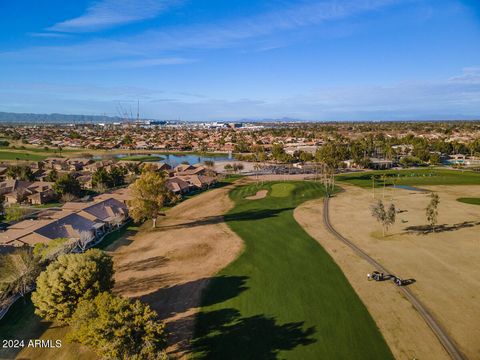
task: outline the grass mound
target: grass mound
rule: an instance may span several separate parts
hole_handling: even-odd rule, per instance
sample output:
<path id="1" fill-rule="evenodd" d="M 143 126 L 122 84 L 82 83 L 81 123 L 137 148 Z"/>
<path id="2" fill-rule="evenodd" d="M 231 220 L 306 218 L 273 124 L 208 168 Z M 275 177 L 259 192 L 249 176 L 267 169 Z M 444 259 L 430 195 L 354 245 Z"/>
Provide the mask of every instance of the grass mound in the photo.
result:
<path id="1" fill-rule="evenodd" d="M 245 241 L 245 250 L 239 258 L 218 274 L 204 293 L 201 312 L 198 317 L 193 342 L 194 358 L 209 359 L 393 359 L 392 355 L 375 323 L 339 268 L 319 244 L 306 233 L 293 217 L 293 209 L 303 202 L 324 195 L 321 184 L 312 182 L 292 182 L 288 183 L 268 183 L 261 186 L 254 184 L 233 189 L 231 196 L 236 205 L 225 217 L 227 223 Z M 244 199 L 262 189 L 279 192 L 283 197 L 269 196 L 261 200 L 251 201 Z"/>

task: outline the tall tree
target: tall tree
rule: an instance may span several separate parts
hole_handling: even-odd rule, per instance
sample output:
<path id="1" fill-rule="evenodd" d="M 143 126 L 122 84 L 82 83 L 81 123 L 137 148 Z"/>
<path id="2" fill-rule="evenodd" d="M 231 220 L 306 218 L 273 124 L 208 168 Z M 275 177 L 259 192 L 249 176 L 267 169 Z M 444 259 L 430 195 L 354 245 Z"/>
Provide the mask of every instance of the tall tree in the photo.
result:
<path id="1" fill-rule="evenodd" d="M 127 299 L 104 292 L 94 299 L 81 301 L 71 320 L 71 331 L 68 336 L 69 341 L 77 342 L 92 347 L 101 358 L 128 360 L 132 359 L 141 360 L 166 359 L 164 351 L 166 344 L 166 336 L 164 325 L 158 320 L 158 316 L 149 306 L 137 301 L 133 302 Z"/>
<path id="2" fill-rule="evenodd" d="M 57 179 L 53 187 L 56 192 L 61 196 L 65 194 L 70 194 L 76 196 L 80 196 L 82 190 L 81 185 L 74 175 L 70 173 L 63 175 Z"/>
<path id="3" fill-rule="evenodd" d="M 142 173 L 140 177 L 134 183 L 131 188 L 133 199 L 129 204 L 129 212 L 134 221 L 138 222 L 148 219 L 152 219 L 153 224 L 153 228 L 155 228 L 157 219 L 160 215 L 164 215 L 163 210 L 164 206 L 175 203 L 178 198 L 167 188 L 167 178 L 165 174 L 151 171 L 147 171 Z"/>
<path id="4" fill-rule="evenodd" d="M 125 184 L 125 173 L 126 173 L 125 169 L 118 167 L 114 167 L 110 170 L 109 174 L 111 185 L 111 187 L 116 187 L 121 186 Z"/>
<path id="5" fill-rule="evenodd" d="M 102 186 L 106 188 L 108 188 L 112 187 L 112 183 L 111 178 L 109 174 L 104 167 L 98 169 L 93 173 L 92 178 L 92 186 L 96 187 L 98 186 Z"/>
<path id="6" fill-rule="evenodd" d="M 55 182 L 58 178 L 58 174 L 57 170 L 53 169 L 52 169 L 45 178 L 45 181 L 51 182 Z"/>
<path id="7" fill-rule="evenodd" d="M 29 166 L 19 165 L 12 165 L 7 167 L 7 171 L 6 174 L 8 178 L 24 181 L 34 181 L 35 177 L 30 167 Z"/>
<path id="8" fill-rule="evenodd" d="M 110 290 L 113 286 L 113 262 L 110 256 L 98 249 L 91 249 L 84 253 L 62 255 L 58 257 L 57 261 L 52 262 L 45 271 L 41 273 L 37 280 L 37 286 L 36 290 L 32 295 L 32 300 L 36 308 L 35 313 L 40 316 L 48 320 L 57 320 L 61 322 L 68 322 L 76 308 L 80 300 L 91 300 L 101 292 Z"/>
<path id="9" fill-rule="evenodd" d="M 439 195 L 437 193 L 433 192 L 430 195 L 430 201 L 426 208 L 426 214 L 427 220 L 432 228 L 432 231 L 435 232 L 435 225 L 437 224 L 438 218 L 438 208 L 440 201 Z"/>

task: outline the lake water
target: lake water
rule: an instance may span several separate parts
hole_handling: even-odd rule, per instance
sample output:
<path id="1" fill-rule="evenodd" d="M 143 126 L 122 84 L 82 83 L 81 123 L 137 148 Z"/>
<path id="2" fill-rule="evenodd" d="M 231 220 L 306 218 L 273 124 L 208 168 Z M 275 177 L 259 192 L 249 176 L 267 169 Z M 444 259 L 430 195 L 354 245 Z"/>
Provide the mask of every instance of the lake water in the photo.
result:
<path id="1" fill-rule="evenodd" d="M 192 165 L 198 163 L 202 163 L 205 161 L 222 161 L 231 160 L 232 158 L 228 156 L 204 156 L 192 154 L 179 155 L 169 154 L 140 154 L 143 156 L 149 155 L 154 156 L 160 156 L 165 159 L 160 161 L 174 167 L 184 162 L 187 162 Z M 121 158 L 129 156 L 128 154 L 119 154 L 114 157 Z M 141 155 L 139 154 L 132 154 L 135 155 Z"/>

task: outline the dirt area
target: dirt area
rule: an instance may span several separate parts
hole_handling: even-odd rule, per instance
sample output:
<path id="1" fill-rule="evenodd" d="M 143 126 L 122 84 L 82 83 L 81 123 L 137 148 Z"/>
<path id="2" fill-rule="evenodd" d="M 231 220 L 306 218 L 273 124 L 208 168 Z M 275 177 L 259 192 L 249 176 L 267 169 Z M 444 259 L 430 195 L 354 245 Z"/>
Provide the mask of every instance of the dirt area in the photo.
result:
<path id="1" fill-rule="evenodd" d="M 257 200 L 262 199 L 266 197 L 268 193 L 268 190 L 260 190 L 254 195 L 246 197 L 245 199 L 250 200 Z"/>
<path id="2" fill-rule="evenodd" d="M 410 288 L 434 315 L 457 343 L 469 359 L 480 359 L 480 304 L 479 300 L 480 284 L 477 274 L 480 261 L 480 207 L 455 201 L 460 197 L 480 197 L 480 186 L 435 186 L 422 188 L 438 192 L 440 198 L 438 228 L 434 234 L 426 224 L 425 208 L 429 202 L 428 193 L 393 188 L 385 190 L 385 204 L 393 202 L 400 211 L 396 223 L 388 232 L 386 238 L 382 237 L 381 226 L 371 217 L 370 208 L 374 201 L 371 190 L 345 185 L 346 191 L 332 198 L 330 208 L 331 222 L 338 231 L 358 245 L 395 274 L 403 278 L 413 278 L 417 281 Z M 445 355 L 420 318 L 392 286 L 388 283 L 365 282 L 365 273 L 373 270 L 361 260 L 355 258 L 351 252 L 340 244 L 335 244 L 331 237 L 322 233 L 321 202 L 307 205 L 314 209 L 300 211 L 299 221 L 305 223 L 309 232 L 317 232 L 316 237 L 325 246 L 340 265 L 376 320 L 397 357 L 413 356 L 424 359 L 438 359 Z M 383 189 L 377 189 L 376 199 L 383 199 Z M 308 220 L 308 213 L 316 219 Z"/>
<path id="3" fill-rule="evenodd" d="M 145 224 L 137 234 L 130 238 L 121 240 L 108 249 L 113 256 L 116 271 L 115 278 L 116 282 L 115 291 L 126 296 L 138 298 L 152 306 L 167 324 L 167 329 L 171 334 L 169 341 L 169 355 L 174 358 L 187 357 L 189 340 L 192 334 L 195 313 L 197 313 L 202 291 L 211 277 L 235 259 L 241 251 L 243 242 L 223 221 L 222 215 L 234 205 L 227 195 L 231 186 L 207 192 L 181 203 L 169 211 L 166 217 L 158 220 L 157 229 L 150 229 L 151 223 Z"/>

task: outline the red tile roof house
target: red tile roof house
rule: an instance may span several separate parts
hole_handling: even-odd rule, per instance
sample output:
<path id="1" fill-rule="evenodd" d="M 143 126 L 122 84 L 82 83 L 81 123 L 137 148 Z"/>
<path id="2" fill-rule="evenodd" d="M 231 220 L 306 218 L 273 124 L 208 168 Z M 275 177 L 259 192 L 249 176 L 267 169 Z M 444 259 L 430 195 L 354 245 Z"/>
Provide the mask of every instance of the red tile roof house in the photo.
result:
<path id="1" fill-rule="evenodd" d="M 209 187 L 217 182 L 217 178 L 215 177 L 200 175 L 179 175 L 174 178 L 178 178 L 190 184 L 193 189 L 204 189 L 209 188 Z"/>
<path id="2" fill-rule="evenodd" d="M 8 180 L 0 183 L 0 194 L 4 195 L 7 204 L 13 204 L 23 202 L 27 202 L 32 205 L 38 205 L 47 203 L 56 199 L 57 195 L 53 189 L 53 182 L 40 182 L 42 181 L 33 182 L 13 180 Z"/>
<path id="3" fill-rule="evenodd" d="M 93 241 L 97 241 L 112 229 L 119 226 L 123 223 L 128 220 L 128 210 L 126 205 L 122 202 L 113 198 L 109 198 L 98 202 L 80 203 L 66 203 L 61 211 L 53 213 L 49 218 L 45 218 L 34 220 L 25 220 L 13 225 L 7 230 L 0 234 L 0 246 L 19 246 L 28 245 L 32 246 L 38 243 L 46 243 L 50 240 L 60 238 L 79 239 L 82 232 L 87 232 L 93 235 Z"/>
<path id="4" fill-rule="evenodd" d="M 174 193 L 177 194 L 183 194 L 187 193 L 191 190 L 192 186 L 190 183 L 177 177 L 173 177 L 168 179 L 166 184 L 168 189 Z"/>

